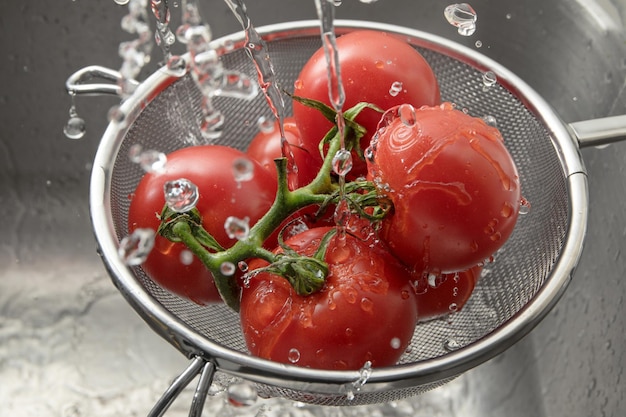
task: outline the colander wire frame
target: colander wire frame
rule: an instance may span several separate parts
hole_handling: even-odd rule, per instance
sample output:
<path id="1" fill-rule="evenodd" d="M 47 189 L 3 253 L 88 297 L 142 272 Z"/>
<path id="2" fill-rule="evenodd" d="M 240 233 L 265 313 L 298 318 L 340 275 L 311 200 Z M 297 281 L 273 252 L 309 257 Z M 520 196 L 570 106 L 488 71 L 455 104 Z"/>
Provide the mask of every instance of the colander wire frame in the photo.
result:
<path id="1" fill-rule="evenodd" d="M 440 385 L 502 352 L 530 331 L 550 310 L 565 290 L 581 254 L 587 222 L 587 179 L 576 142 L 550 106 L 523 81 L 494 61 L 470 49 L 445 39 L 412 29 L 372 22 L 337 20 L 337 35 L 357 29 L 375 29 L 397 34 L 414 46 L 431 65 L 439 81 L 443 100 L 450 101 L 477 117 L 494 116 L 518 168 L 523 196 L 532 204 L 531 213 L 520 217 L 512 237 L 495 256 L 495 262 L 486 265 L 472 297 L 462 311 L 445 320 L 436 320 L 418 325 L 410 347 L 396 366 L 373 369 L 367 383 L 346 395 L 360 375 L 358 371 L 325 371 L 275 363 L 251 356 L 246 350 L 236 313 L 222 305 L 203 307 L 179 298 L 160 288 L 138 267 L 128 267 L 117 254 L 119 241 L 126 235 L 129 198 L 144 171 L 128 157 L 130 147 L 137 144 L 167 153 L 181 147 L 203 142 L 199 128 L 201 95 L 189 74 L 177 79 L 160 70 L 144 81 L 120 107 L 126 116 L 123 122 L 112 122 L 104 134 L 95 158 L 91 181 L 90 204 L 93 227 L 103 261 L 115 285 L 133 307 L 155 331 L 188 357 L 211 361 L 219 371 L 255 382 L 262 396 L 284 397 L 307 403 L 327 405 L 352 405 L 387 402 L 421 393 Z M 318 21 L 301 21 L 257 28 L 267 43 L 278 81 L 283 88 L 290 90 L 301 68 L 311 54 L 321 46 Z M 220 97 L 214 98 L 214 105 L 227 117 L 223 136 L 214 142 L 244 149 L 256 131 L 258 118 L 273 116 L 264 97 L 260 94 L 252 101 Z M 242 48 L 243 34 L 239 33 L 214 41 L 217 48 L 227 40 L 237 46 L 222 55 L 225 67 L 255 74 L 252 63 Z M 482 74 L 488 70 L 496 74 L 499 83 L 490 88 L 484 89 Z M 452 339 L 459 348 L 453 351 L 446 349 L 446 342 Z M 287 113 L 292 108 L 287 99 Z"/>

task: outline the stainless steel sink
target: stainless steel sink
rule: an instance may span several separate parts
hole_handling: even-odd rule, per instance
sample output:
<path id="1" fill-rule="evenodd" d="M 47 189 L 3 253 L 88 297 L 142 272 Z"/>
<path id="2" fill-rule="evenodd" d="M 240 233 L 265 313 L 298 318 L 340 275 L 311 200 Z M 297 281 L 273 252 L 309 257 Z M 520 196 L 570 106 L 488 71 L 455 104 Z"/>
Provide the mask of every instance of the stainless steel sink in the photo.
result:
<path id="1" fill-rule="evenodd" d="M 0 4 L 0 37 L 5 60 L 0 70 L 4 82 L 0 88 L 0 217 L 3 222 L 0 254 L 0 416 L 144 416 L 173 378 L 188 361 L 150 330 L 113 287 L 96 252 L 88 211 L 88 178 L 95 149 L 106 124 L 107 110 L 118 101 L 111 97 L 76 98 L 77 110 L 89 125 L 84 139 L 72 142 L 62 134 L 71 101 L 64 91 L 65 78 L 76 69 L 93 64 L 119 68 L 118 44 L 130 37 L 118 28 L 126 10 L 112 2 L 40 2 L 25 0 Z M 620 416 L 625 411 L 626 321 L 623 307 L 626 285 L 626 142 L 603 149 L 582 150 L 589 176 L 590 214 L 585 250 L 574 278 L 559 304 L 540 325 L 511 349 L 439 388 L 413 399 L 372 407 L 331 409 L 260 399 L 254 407 L 236 409 L 224 403 L 223 393 L 208 399 L 206 415 L 273 415 L 524 416 Z M 566 122 L 626 113 L 626 0 L 471 1 L 478 14 L 478 29 L 472 37 L 462 37 L 443 19 L 443 9 L 448 3 L 382 0 L 370 5 L 347 0 L 337 10 L 337 17 L 379 21 L 430 31 L 475 48 L 480 39 L 480 51 L 514 71 L 549 101 Z M 315 18 L 314 1 L 268 0 L 247 5 L 255 25 Z M 224 3 L 207 1 L 202 7 L 216 37 L 239 30 L 238 24 Z M 186 415 L 193 391 L 186 391 L 167 415 Z M 147 67 L 145 76 L 156 68 L 156 62 Z"/>

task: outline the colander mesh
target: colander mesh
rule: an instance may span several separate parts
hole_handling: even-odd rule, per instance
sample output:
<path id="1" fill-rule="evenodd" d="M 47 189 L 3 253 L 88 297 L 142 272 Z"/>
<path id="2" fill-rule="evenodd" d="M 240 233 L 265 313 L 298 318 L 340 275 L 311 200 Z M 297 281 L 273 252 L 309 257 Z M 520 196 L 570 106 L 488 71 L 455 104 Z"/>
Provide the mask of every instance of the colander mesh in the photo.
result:
<path id="1" fill-rule="evenodd" d="M 483 71 L 442 53 L 416 46 L 432 66 L 439 80 L 443 99 L 453 102 L 474 116 L 494 116 L 519 170 L 523 195 L 532 205 L 531 213 L 520 216 L 516 229 L 508 242 L 495 256 L 495 261 L 486 265 L 474 294 L 463 310 L 449 319 L 433 321 L 417 326 L 411 346 L 400 361 L 406 364 L 447 354 L 446 343 L 452 342 L 461 347 L 480 339 L 509 319 L 523 307 L 542 286 L 560 253 L 568 223 L 568 202 L 565 177 L 554 145 L 548 132 L 518 98 L 498 83 L 485 91 L 482 79 Z M 126 236 L 129 198 L 143 173 L 142 169 L 128 158 L 129 147 L 138 144 L 145 149 L 155 149 L 166 153 L 181 147 L 204 142 L 198 128 L 200 117 L 200 94 L 189 76 L 185 76 L 169 86 L 148 103 L 132 124 L 123 141 L 114 165 L 111 187 L 111 210 L 118 238 Z M 224 306 L 201 307 L 170 294 L 151 281 L 140 268 L 135 268 L 136 275 L 151 295 L 174 315 L 203 336 L 230 349 L 246 353 L 237 315 Z M 252 101 L 217 97 L 213 102 L 225 115 L 227 121 L 223 136 L 214 142 L 244 149 L 257 131 L 257 120 L 262 116 L 271 117 L 271 111 L 261 93 Z M 321 46 L 319 36 L 294 36 L 268 42 L 278 82 L 282 88 L 291 91 L 300 69 L 312 53 Z M 340 405 L 346 401 L 343 395 L 310 395 L 284 387 L 260 386 L 261 393 L 268 396 L 282 396 L 302 401 L 328 405 Z M 356 394 L 350 404 L 385 402 L 419 393 L 446 382 L 445 380 L 426 386 L 411 387 L 388 392 Z M 236 68 L 250 74 L 256 74 L 248 56 L 241 50 L 234 50 L 223 57 L 226 68 Z M 291 103 L 286 98 L 287 112 L 291 111 Z"/>

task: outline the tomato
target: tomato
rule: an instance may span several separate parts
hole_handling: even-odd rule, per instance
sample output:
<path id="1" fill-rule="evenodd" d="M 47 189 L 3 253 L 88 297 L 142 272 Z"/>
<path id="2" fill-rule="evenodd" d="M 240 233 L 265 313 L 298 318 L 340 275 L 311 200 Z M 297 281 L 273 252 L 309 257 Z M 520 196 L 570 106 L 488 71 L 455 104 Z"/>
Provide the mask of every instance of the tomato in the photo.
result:
<path id="1" fill-rule="evenodd" d="M 288 182 L 292 190 L 308 184 L 315 178 L 321 166 L 321 160 L 317 156 L 319 152 L 312 154 L 302 146 L 300 133 L 293 117 L 286 117 L 283 122 L 284 131 L 288 146 L 293 156 L 297 171 L 288 173 Z M 277 172 L 274 160 L 283 156 L 281 144 L 281 136 L 278 121 L 275 121 L 272 131 L 267 132 L 262 130 L 257 133 L 250 143 L 246 153 L 265 167 L 277 182 Z"/>
<path id="2" fill-rule="evenodd" d="M 517 218 L 521 196 L 519 178 L 513 159 L 507 150 L 500 132 L 483 121 L 457 110 L 449 102 L 439 106 L 419 108 L 415 113 L 415 123 L 406 123 L 399 117 L 392 117 L 388 125 L 381 128 L 368 151 L 369 176 L 392 201 L 394 208 L 392 213 L 382 221 L 381 236 L 393 253 L 409 266 L 418 271 L 445 273 L 465 270 L 486 260 L 504 244 L 513 231 Z"/>
<path id="3" fill-rule="evenodd" d="M 429 283 L 429 277 L 426 273 L 416 281 L 416 296 L 418 312 L 418 321 L 422 322 L 447 315 L 461 310 L 471 295 L 480 276 L 482 270 L 482 266 L 476 266 L 465 271 L 437 276 L 434 283 Z"/>
<path id="4" fill-rule="evenodd" d="M 242 219 L 247 217 L 251 226 L 264 215 L 273 202 L 276 192 L 276 183 L 268 172 L 257 163 L 251 160 L 254 174 L 249 181 L 237 181 L 233 173 L 233 163 L 241 158 L 248 158 L 245 153 L 229 147 L 214 145 L 207 145 L 184 148 L 173 152 L 167 156 L 167 163 L 163 171 L 147 173 L 140 181 L 131 199 L 128 218 L 130 232 L 138 228 L 151 228 L 156 230 L 161 222 L 158 217 L 165 204 L 163 187 L 165 182 L 185 178 L 192 182 L 198 187 L 199 197 L 196 207 L 202 216 L 204 228 L 224 247 L 229 247 L 237 241 L 229 237 L 224 226 L 226 220 L 230 215 Z M 155 282 L 171 292 L 202 305 L 220 300 L 211 274 L 195 256 L 188 266 L 180 260 L 181 253 L 186 249 L 184 243 L 174 243 L 157 234 L 154 248 L 142 266 L 144 270 Z"/>
<path id="5" fill-rule="evenodd" d="M 345 95 L 344 111 L 361 102 L 372 103 L 384 110 L 407 102 L 415 107 L 440 104 L 440 93 L 438 84 L 432 69 L 422 55 L 406 42 L 391 34 L 377 31 L 359 30 L 338 37 L 336 42 L 342 79 Z M 316 100 L 330 105 L 328 88 L 327 65 L 323 48 L 319 48 L 305 64 L 295 82 L 294 95 Z M 301 133 L 304 147 L 314 154 L 319 156 L 319 143 L 333 125 L 316 109 L 294 102 L 293 107 L 293 114 Z M 368 131 L 361 140 L 361 148 L 366 149 L 381 117 L 379 112 L 366 108 L 354 119 Z M 353 154 L 353 167 L 349 177 L 354 178 L 366 175 L 366 166 L 364 161 Z"/>
<path id="6" fill-rule="evenodd" d="M 266 272 L 252 274 L 249 284 L 243 288 L 240 313 L 243 333 L 250 352 L 254 355 L 277 362 L 321 369 L 359 369 L 369 360 L 373 366 L 387 366 L 395 364 L 404 352 L 410 341 L 417 321 L 415 296 L 406 269 L 387 252 L 376 246 L 371 246 L 347 233 L 344 244 L 336 235 L 331 239 L 326 251 L 325 260 L 329 266 L 329 273 L 322 290 L 307 296 L 299 296 L 285 278 Z M 300 254 L 311 256 L 317 249 L 321 239 L 332 227 L 321 227 L 307 230 L 286 240 L 287 245 Z M 250 270 L 255 269 L 266 264 L 256 260 L 250 263 Z"/>

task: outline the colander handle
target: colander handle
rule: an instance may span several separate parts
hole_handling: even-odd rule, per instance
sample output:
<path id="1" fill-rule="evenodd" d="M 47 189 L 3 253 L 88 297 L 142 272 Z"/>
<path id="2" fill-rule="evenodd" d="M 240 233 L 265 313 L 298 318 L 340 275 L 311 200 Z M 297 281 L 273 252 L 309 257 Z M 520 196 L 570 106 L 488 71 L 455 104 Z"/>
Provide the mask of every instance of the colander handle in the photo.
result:
<path id="1" fill-rule="evenodd" d="M 96 65 L 91 65 L 78 70 L 68 77 L 66 84 L 66 89 L 70 94 L 79 95 L 121 95 L 122 91 L 120 84 L 123 78 L 120 72 L 104 67 Z M 127 82 L 136 87 L 139 83 L 133 79 L 125 82 Z M 93 79 L 107 81 L 109 82 L 92 82 Z"/>
<path id="2" fill-rule="evenodd" d="M 192 402 L 189 415 L 191 417 L 200 417 L 202 412 L 208 391 L 212 382 L 215 371 L 215 364 L 198 356 L 193 359 L 189 365 L 171 384 L 154 406 L 147 417 L 160 417 L 164 415 L 168 408 L 190 382 L 200 373 L 200 376 Z"/>
<path id="3" fill-rule="evenodd" d="M 568 127 L 570 131 L 578 141 L 580 147 L 598 146 L 626 140 L 626 115 L 615 116 L 576 122 L 570 123 Z"/>

